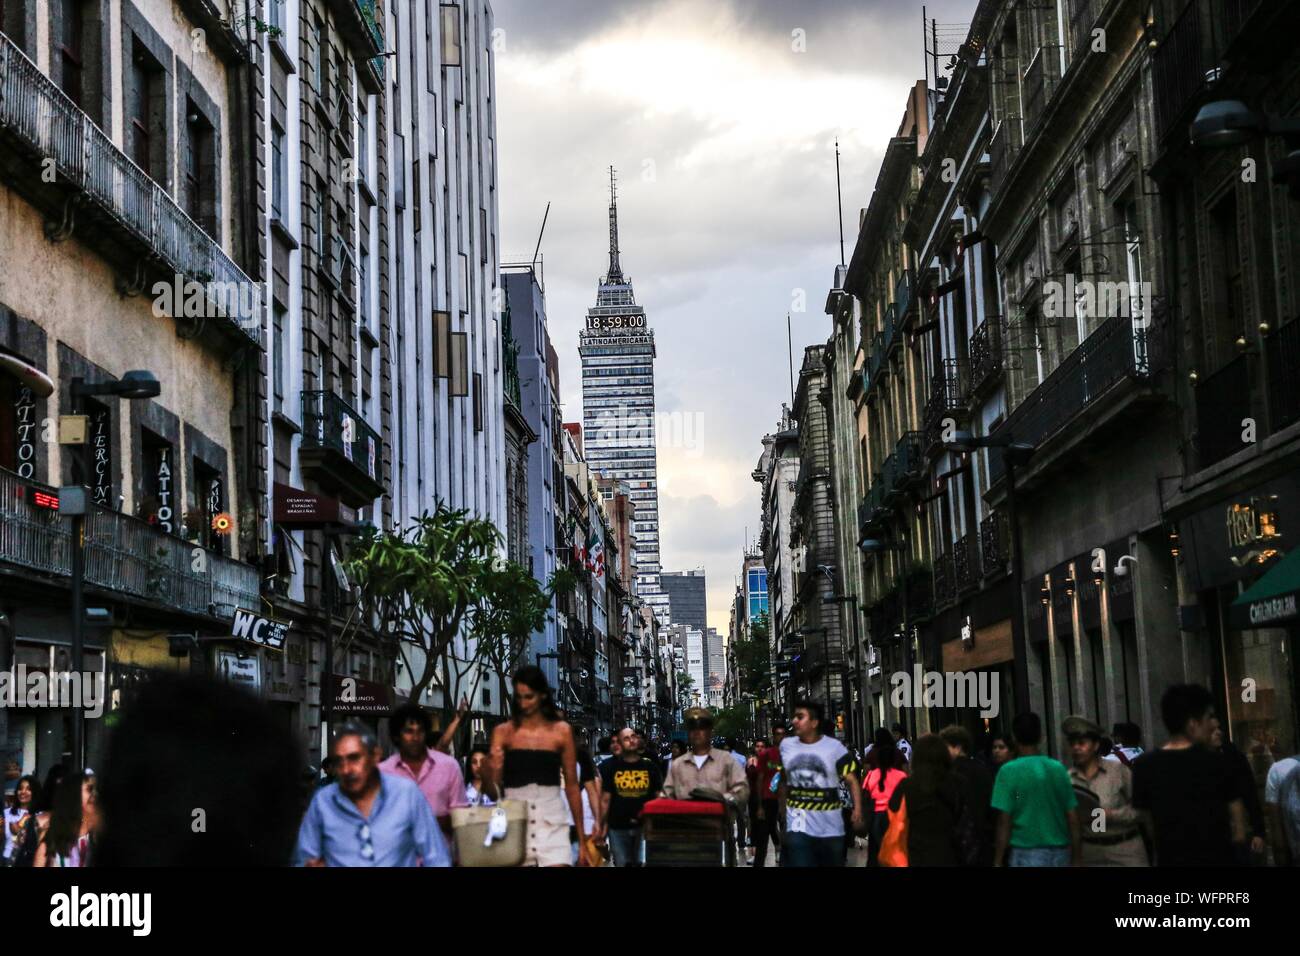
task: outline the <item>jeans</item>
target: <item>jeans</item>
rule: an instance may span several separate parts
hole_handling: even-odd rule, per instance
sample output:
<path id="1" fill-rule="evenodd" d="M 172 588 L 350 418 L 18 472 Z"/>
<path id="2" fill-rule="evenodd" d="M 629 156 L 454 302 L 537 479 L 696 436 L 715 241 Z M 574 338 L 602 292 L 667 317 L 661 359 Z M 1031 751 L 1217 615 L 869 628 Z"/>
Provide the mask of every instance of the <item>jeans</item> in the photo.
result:
<path id="1" fill-rule="evenodd" d="M 608 836 L 613 860 L 615 867 L 631 867 L 640 866 L 640 844 L 642 832 L 640 826 L 636 826 L 626 829 L 610 829 Z"/>
<path id="2" fill-rule="evenodd" d="M 1071 847 L 1043 847 L 1025 848 L 1011 847 L 1008 852 L 1007 865 L 1011 867 L 1065 867 L 1070 865 L 1071 859 Z"/>
<path id="3" fill-rule="evenodd" d="M 781 861 L 782 867 L 844 867 L 845 837 L 811 837 L 805 834 L 793 833 L 786 831 L 783 841 L 783 851 Z"/>
<path id="4" fill-rule="evenodd" d="M 878 867 L 878 855 L 888 828 L 888 811 L 873 811 L 870 821 L 868 852 L 868 867 Z"/>
<path id="5" fill-rule="evenodd" d="M 753 841 L 755 848 L 754 866 L 761 869 L 765 864 L 769 841 L 780 850 L 781 846 L 778 802 L 774 799 L 764 799 L 762 803 L 764 818 L 760 820 L 756 816 L 752 822 Z"/>

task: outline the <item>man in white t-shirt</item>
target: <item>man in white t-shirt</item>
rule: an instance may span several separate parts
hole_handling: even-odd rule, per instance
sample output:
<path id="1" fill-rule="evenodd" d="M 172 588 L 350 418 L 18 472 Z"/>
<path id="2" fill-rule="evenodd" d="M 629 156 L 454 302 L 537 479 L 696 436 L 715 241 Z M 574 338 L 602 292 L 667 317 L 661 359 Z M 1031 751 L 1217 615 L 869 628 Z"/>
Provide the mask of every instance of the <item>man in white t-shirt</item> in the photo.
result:
<path id="1" fill-rule="evenodd" d="M 856 776 L 857 765 L 853 756 L 839 740 L 822 734 L 823 707 L 815 701 L 803 700 L 796 703 L 792 724 L 795 736 L 782 741 L 780 748 L 782 770 L 777 801 L 786 822 L 781 865 L 788 867 L 838 867 L 844 865 L 846 837 L 839 784 L 841 780 L 847 783 L 853 805 L 850 824 L 856 830 L 862 823 L 861 786 Z"/>
<path id="2" fill-rule="evenodd" d="M 1264 798 L 1269 814 L 1273 817 L 1274 831 L 1277 835 L 1274 845 L 1274 858 L 1276 865 L 1283 866 L 1300 864 L 1300 755 L 1278 760 L 1270 767 L 1266 780 Z"/>

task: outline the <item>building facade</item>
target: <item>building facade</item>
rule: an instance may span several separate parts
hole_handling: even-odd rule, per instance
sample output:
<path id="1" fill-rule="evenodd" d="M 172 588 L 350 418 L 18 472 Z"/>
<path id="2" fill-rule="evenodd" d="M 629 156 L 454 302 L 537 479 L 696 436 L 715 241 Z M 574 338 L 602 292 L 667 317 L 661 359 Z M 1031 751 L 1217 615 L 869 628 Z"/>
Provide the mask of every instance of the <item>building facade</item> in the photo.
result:
<path id="1" fill-rule="evenodd" d="M 660 584 L 663 591 L 668 596 L 674 617 L 674 623 L 682 623 L 699 630 L 705 630 L 707 626 L 706 576 L 703 568 L 686 571 L 665 571 L 660 573 Z"/>

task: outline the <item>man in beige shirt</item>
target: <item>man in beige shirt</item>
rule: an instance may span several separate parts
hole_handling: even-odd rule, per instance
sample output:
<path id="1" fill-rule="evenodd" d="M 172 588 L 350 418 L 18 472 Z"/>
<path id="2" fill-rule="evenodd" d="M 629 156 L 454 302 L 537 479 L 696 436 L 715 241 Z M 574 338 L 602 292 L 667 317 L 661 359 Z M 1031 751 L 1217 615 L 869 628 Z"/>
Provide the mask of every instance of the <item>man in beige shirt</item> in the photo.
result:
<path id="1" fill-rule="evenodd" d="M 670 799 L 690 800 L 692 791 L 699 787 L 714 790 L 728 798 L 733 810 L 738 812 L 747 806 L 748 786 L 744 771 L 729 751 L 711 747 L 711 739 L 714 723 L 712 715 L 706 708 L 689 708 L 684 715 L 689 747 L 688 751 L 671 762 L 664 787 L 664 796 Z"/>
<path id="2" fill-rule="evenodd" d="M 1139 829 L 1139 812 L 1132 804 L 1132 773 L 1125 764 L 1099 758 L 1102 729 L 1094 722 L 1082 716 L 1070 716 L 1064 721 L 1062 729 L 1069 742 L 1072 760 L 1069 772 L 1077 798 L 1082 840 L 1082 862 L 1084 866 L 1118 867 L 1150 865 Z"/>

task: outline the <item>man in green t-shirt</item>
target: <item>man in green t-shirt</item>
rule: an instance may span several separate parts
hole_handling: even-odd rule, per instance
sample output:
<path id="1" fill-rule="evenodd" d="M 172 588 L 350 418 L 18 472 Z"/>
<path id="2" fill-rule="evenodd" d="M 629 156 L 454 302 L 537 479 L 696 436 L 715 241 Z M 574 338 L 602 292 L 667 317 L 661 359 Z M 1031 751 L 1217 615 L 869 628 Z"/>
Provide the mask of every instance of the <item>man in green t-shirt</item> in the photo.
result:
<path id="1" fill-rule="evenodd" d="M 1060 762 L 1040 754 L 1041 722 L 1037 714 L 1027 712 L 1016 715 L 1012 726 L 1017 752 L 1016 758 L 1004 764 L 997 774 L 991 804 L 999 812 L 996 835 L 994 864 L 998 866 L 1029 867 L 1078 865 L 1081 861 L 1081 834 L 1075 808 L 1077 803 L 1068 771 Z"/>

